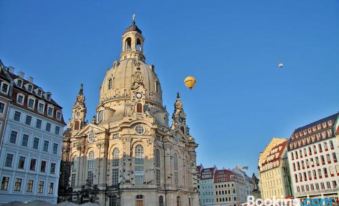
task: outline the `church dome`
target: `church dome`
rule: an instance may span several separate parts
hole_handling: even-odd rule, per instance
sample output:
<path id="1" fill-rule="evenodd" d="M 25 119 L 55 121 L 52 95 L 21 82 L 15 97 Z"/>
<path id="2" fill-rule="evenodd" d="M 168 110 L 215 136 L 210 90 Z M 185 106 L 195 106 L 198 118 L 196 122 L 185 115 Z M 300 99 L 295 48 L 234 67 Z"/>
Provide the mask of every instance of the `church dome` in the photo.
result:
<path id="1" fill-rule="evenodd" d="M 118 101 L 126 99 L 130 99 L 133 94 L 132 90 L 136 89 L 135 83 L 137 82 L 144 87 L 145 91 L 145 98 L 146 102 L 154 104 L 160 106 L 162 105 L 162 94 L 160 84 L 157 76 L 155 73 L 153 65 L 147 64 L 139 60 L 132 58 L 127 58 L 127 59 L 114 63 L 112 67 L 107 71 L 102 84 L 100 94 L 100 102 L 101 104 L 113 101 Z"/>

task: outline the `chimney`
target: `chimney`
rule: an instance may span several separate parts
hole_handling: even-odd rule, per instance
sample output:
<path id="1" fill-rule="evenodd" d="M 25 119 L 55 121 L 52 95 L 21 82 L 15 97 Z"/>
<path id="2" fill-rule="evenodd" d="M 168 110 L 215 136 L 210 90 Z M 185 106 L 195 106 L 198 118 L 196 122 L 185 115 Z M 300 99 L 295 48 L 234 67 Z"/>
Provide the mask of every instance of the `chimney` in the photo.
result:
<path id="1" fill-rule="evenodd" d="M 18 75 L 19 77 L 24 78 L 25 73 L 21 71 L 18 73 Z"/>
<path id="2" fill-rule="evenodd" d="M 14 67 L 10 66 L 7 67 L 9 72 L 12 73 L 14 73 Z"/>
<path id="3" fill-rule="evenodd" d="M 33 77 L 29 76 L 31 77 L 28 77 L 28 81 L 31 83 L 33 83 Z"/>

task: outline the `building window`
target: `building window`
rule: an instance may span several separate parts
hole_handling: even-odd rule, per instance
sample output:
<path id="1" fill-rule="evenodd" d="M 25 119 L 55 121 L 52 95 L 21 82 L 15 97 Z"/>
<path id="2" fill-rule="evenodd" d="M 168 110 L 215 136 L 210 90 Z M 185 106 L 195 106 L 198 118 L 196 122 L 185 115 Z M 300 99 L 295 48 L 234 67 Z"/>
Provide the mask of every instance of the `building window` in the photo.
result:
<path id="1" fill-rule="evenodd" d="M 118 166 L 119 166 L 119 150 L 120 149 L 116 148 L 113 150 L 113 154 L 111 155 L 113 155 L 112 166 L 115 166 L 113 167 Z"/>
<path id="2" fill-rule="evenodd" d="M 0 114 L 3 114 L 5 109 L 5 104 L 2 102 L 0 102 Z"/>
<path id="3" fill-rule="evenodd" d="M 36 122 L 36 128 L 41 129 L 42 121 L 43 120 L 37 119 Z"/>
<path id="4" fill-rule="evenodd" d="M 27 90 L 30 92 L 32 92 L 33 88 L 34 87 L 30 84 L 27 85 Z"/>
<path id="5" fill-rule="evenodd" d="M 113 156 L 112 165 L 112 185 L 117 185 L 119 182 L 119 149 L 117 148 L 116 147 L 113 151 L 112 158 Z"/>
<path id="6" fill-rule="evenodd" d="M 14 187 L 14 191 L 16 192 L 20 192 L 21 191 L 22 179 L 20 178 L 16 178 Z"/>
<path id="7" fill-rule="evenodd" d="M 16 142 L 17 137 L 18 133 L 17 131 L 11 131 L 9 142 L 13 144 L 17 143 Z"/>
<path id="8" fill-rule="evenodd" d="M 164 201 L 163 196 L 159 196 L 159 206 L 164 206 Z"/>
<path id="9" fill-rule="evenodd" d="M 71 177 L 71 187 L 74 188 L 75 187 L 76 175 L 77 174 L 72 174 Z"/>
<path id="10" fill-rule="evenodd" d="M 5 82 L 2 82 L 1 87 L 1 92 L 5 94 L 8 94 L 9 88 L 9 84 Z"/>
<path id="11" fill-rule="evenodd" d="M 62 114 L 59 110 L 58 112 L 57 110 L 56 115 L 57 120 L 59 120 L 60 122 L 62 115 Z"/>
<path id="12" fill-rule="evenodd" d="M 56 126 L 55 129 L 55 134 L 58 135 L 59 135 L 60 131 L 60 127 L 58 126 Z"/>
<path id="13" fill-rule="evenodd" d="M 39 181 L 38 189 L 38 193 L 43 193 L 44 185 L 44 181 Z"/>
<path id="14" fill-rule="evenodd" d="M 33 149 L 38 149 L 39 145 L 39 138 L 35 137 L 33 143 Z"/>
<path id="15" fill-rule="evenodd" d="M 127 51 L 131 49 L 131 39 L 129 36 L 125 41 L 125 50 Z"/>
<path id="16" fill-rule="evenodd" d="M 57 142 L 56 144 L 55 142 L 53 145 L 53 154 L 57 154 L 58 146 Z"/>
<path id="17" fill-rule="evenodd" d="M 137 103 L 137 113 L 142 113 L 142 104 L 141 103 Z"/>
<path id="18" fill-rule="evenodd" d="M 29 135 L 25 134 L 23 134 L 22 141 L 22 146 L 27 147 L 28 145 Z"/>
<path id="19" fill-rule="evenodd" d="M 93 171 L 88 171 L 87 178 L 87 183 L 91 185 L 93 184 Z"/>
<path id="20" fill-rule="evenodd" d="M 27 190 L 25 191 L 29 192 L 32 192 L 33 190 L 33 188 L 34 180 L 28 180 L 27 186 Z"/>
<path id="21" fill-rule="evenodd" d="M 47 122 L 46 125 L 46 131 L 49 132 L 50 132 L 51 128 L 51 124 Z"/>
<path id="22" fill-rule="evenodd" d="M 136 206 L 144 206 L 143 195 L 137 195 L 136 198 Z"/>
<path id="23" fill-rule="evenodd" d="M 24 104 L 24 100 L 25 96 L 22 94 L 17 94 L 17 99 L 16 100 L 18 104 L 23 105 Z"/>
<path id="24" fill-rule="evenodd" d="M 26 117 L 25 124 L 27 125 L 31 125 L 32 117 L 32 116 L 27 115 Z"/>
<path id="25" fill-rule="evenodd" d="M 44 143 L 43 150 L 44 152 L 48 152 L 49 142 L 50 141 L 45 140 Z"/>
<path id="26" fill-rule="evenodd" d="M 176 203 L 177 201 L 177 206 L 180 206 L 181 205 L 181 201 L 180 196 L 177 196 L 177 200 Z"/>
<path id="27" fill-rule="evenodd" d="M 144 132 L 144 128 L 141 124 L 137 124 L 139 125 L 136 125 L 135 130 L 137 134 L 142 135 Z"/>
<path id="28" fill-rule="evenodd" d="M 17 79 L 16 84 L 18 87 L 22 88 L 23 82 L 21 79 Z"/>
<path id="29" fill-rule="evenodd" d="M 135 148 L 135 184 L 139 185 L 143 184 L 144 178 L 144 150 L 142 146 L 141 145 L 137 145 Z"/>
<path id="30" fill-rule="evenodd" d="M 5 177 L 5 175 L 2 179 L 1 186 L 1 190 L 6 191 L 8 190 L 9 181 L 9 177 Z"/>
<path id="31" fill-rule="evenodd" d="M 51 163 L 50 170 L 50 174 L 55 174 L 56 168 L 56 163 Z"/>
<path id="32" fill-rule="evenodd" d="M 29 97 L 28 100 L 28 105 L 27 103 L 28 108 L 34 110 L 35 103 L 35 99 L 31 97 Z"/>
<path id="33" fill-rule="evenodd" d="M 156 182 L 157 186 L 160 186 L 160 151 L 161 150 L 157 149 L 155 151 L 155 159 L 156 175 Z"/>
<path id="34" fill-rule="evenodd" d="M 52 181 L 49 185 L 48 195 L 49 194 L 53 194 L 54 190 L 54 184 Z"/>
<path id="35" fill-rule="evenodd" d="M 22 112 L 16 111 L 15 110 L 14 117 L 15 122 L 16 121 L 20 121 L 21 113 Z"/>
<path id="36" fill-rule="evenodd" d="M 43 114 L 44 113 L 45 105 L 44 103 L 39 101 L 38 106 L 38 112 Z"/>
<path id="37" fill-rule="evenodd" d="M 95 167 L 95 158 L 93 150 L 92 152 L 91 150 L 88 154 L 88 158 L 87 162 L 88 170 L 87 180 L 89 184 L 93 184 L 93 171 Z"/>
<path id="38" fill-rule="evenodd" d="M 176 153 L 174 153 L 173 157 L 174 171 L 174 175 L 175 185 L 178 186 L 178 181 L 179 183 L 178 176 L 178 158 Z"/>
<path id="39" fill-rule="evenodd" d="M 89 151 L 88 158 L 88 169 L 94 169 L 94 165 L 95 161 L 94 153 L 92 150 L 90 153 Z"/>
<path id="40" fill-rule="evenodd" d="M 46 161 L 41 161 L 41 163 L 40 172 L 45 173 L 46 171 Z"/>
<path id="41" fill-rule="evenodd" d="M 30 169 L 31 171 L 35 171 L 36 163 L 36 159 L 31 159 L 30 164 Z"/>
<path id="42" fill-rule="evenodd" d="M 21 156 L 20 155 L 18 165 L 18 169 L 24 169 L 25 161 L 25 157 Z"/>
<path id="43" fill-rule="evenodd" d="M 119 169 L 117 168 L 113 168 L 112 171 L 112 184 L 113 186 L 118 185 L 119 181 Z"/>
<path id="44" fill-rule="evenodd" d="M 49 107 L 48 105 L 47 114 L 49 117 L 53 117 L 54 108 L 50 106 Z"/>
<path id="45" fill-rule="evenodd" d="M 5 163 L 5 167 L 12 167 L 12 164 L 14 156 L 13 154 L 7 154 Z"/>
<path id="46" fill-rule="evenodd" d="M 108 88 L 109 90 L 112 89 L 112 81 L 111 77 L 108 81 Z"/>

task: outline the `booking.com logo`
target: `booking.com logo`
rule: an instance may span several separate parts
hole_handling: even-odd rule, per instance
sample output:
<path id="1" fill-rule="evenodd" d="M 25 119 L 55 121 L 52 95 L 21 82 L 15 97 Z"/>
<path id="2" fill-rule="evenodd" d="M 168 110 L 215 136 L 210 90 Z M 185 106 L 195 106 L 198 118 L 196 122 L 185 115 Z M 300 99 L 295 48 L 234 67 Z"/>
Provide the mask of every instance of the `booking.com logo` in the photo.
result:
<path id="1" fill-rule="evenodd" d="M 332 198 L 305 198 L 305 199 L 301 201 L 300 199 L 278 199 L 274 197 L 273 199 L 257 199 L 253 196 L 247 196 L 247 202 L 242 206 L 333 206 L 334 199 Z"/>

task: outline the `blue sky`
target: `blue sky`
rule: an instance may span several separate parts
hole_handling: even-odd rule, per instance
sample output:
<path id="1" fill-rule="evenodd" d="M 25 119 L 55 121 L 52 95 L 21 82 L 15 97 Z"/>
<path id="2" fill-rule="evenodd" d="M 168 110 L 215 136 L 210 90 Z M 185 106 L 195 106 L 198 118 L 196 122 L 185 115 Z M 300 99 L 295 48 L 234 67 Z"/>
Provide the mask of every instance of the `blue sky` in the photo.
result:
<path id="1" fill-rule="evenodd" d="M 289 137 L 295 128 L 337 112 L 339 108 L 338 80 L 339 74 L 339 2 L 335 0 L 270 0 L 254 1 L 250 0 L 180 1 L 143 1 L 131 0 L 117 1 L 95 0 L 61 0 L 57 1 L 35 0 L 30 1 L 0 0 L 0 57 L 5 64 L 14 66 L 16 71 L 23 71 L 46 90 L 52 92 L 54 97 L 64 108 L 64 115 L 68 120 L 80 83 L 84 82 L 88 108 L 88 120 L 93 115 L 98 101 L 99 89 L 105 72 L 119 56 L 121 47 L 121 34 L 130 23 L 132 14 L 136 13 L 138 26 L 142 29 L 145 39 L 145 52 L 148 63 L 154 64 L 162 85 L 164 102 L 171 114 L 177 90 L 181 93 L 191 132 L 199 144 L 197 151 L 198 161 L 206 166 L 233 167 L 238 164 L 249 166 L 249 172 L 256 171 L 258 155 L 272 137 Z M 190 92 L 183 86 L 183 80 L 186 75 L 194 75 L 198 81 L 196 88 Z M 285 63 L 284 69 L 276 69 L 279 62 Z"/>

